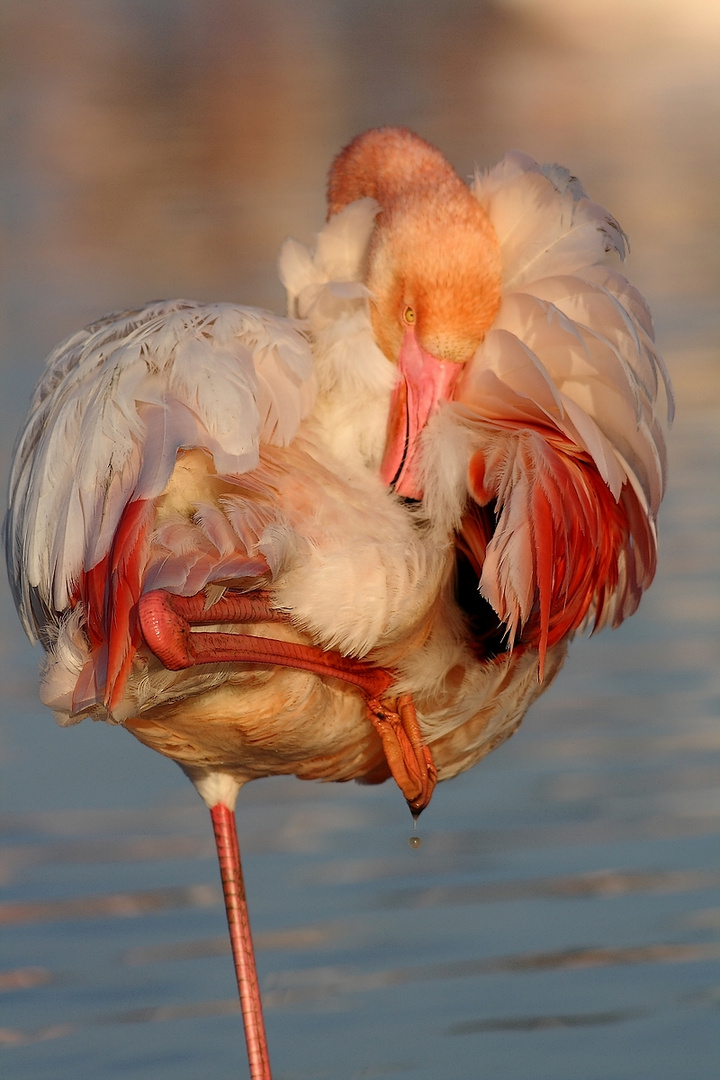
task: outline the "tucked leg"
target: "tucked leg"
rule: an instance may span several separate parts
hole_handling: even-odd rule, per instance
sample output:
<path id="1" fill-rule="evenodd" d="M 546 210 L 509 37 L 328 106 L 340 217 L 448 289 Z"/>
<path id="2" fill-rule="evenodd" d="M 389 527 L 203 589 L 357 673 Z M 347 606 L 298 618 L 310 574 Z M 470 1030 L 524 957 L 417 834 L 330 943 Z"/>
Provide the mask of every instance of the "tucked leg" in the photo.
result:
<path id="1" fill-rule="evenodd" d="M 382 740 L 384 752 L 393 776 L 401 790 L 413 815 L 417 816 L 429 804 L 437 779 L 437 771 L 430 751 L 422 739 L 411 694 L 403 694 L 393 703 L 369 698 L 367 702 L 369 716 Z"/>
<path id="2" fill-rule="evenodd" d="M 193 625 L 282 621 L 284 616 L 271 608 L 268 594 L 261 592 L 245 594 L 229 590 L 216 602 L 207 607 L 204 594 L 181 598 L 158 589 L 141 597 L 138 607 L 140 624 L 146 643 L 168 669 L 178 670 L 204 663 L 236 663 L 271 664 L 297 668 L 344 681 L 359 688 L 366 698 L 369 716 L 381 739 L 388 766 L 415 817 L 429 804 L 437 779 L 437 772 L 430 752 L 422 739 L 412 698 L 408 693 L 392 701 L 383 697 L 395 678 L 389 670 L 317 646 L 246 634 L 193 631 Z"/>

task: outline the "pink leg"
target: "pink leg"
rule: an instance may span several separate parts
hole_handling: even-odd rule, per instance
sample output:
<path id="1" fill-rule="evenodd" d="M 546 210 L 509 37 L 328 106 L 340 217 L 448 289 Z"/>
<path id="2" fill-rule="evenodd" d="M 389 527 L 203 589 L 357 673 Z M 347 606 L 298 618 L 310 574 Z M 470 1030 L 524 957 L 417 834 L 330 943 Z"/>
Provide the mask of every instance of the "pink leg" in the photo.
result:
<path id="1" fill-rule="evenodd" d="M 234 813 L 223 804 L 218 802 L 210 811 L 214 830 L 227 916 L 244 1025 L 251 1080 L 272 1080 L 258 981 L 238 844 Z"/>

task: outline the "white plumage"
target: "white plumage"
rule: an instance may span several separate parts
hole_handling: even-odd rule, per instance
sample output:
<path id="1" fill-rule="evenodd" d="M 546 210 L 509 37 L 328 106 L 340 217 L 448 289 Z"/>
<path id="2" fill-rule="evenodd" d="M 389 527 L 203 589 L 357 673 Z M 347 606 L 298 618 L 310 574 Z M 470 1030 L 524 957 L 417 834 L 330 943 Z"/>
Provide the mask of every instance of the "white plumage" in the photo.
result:
<path id="1" fill-rule="evenodd" d="M 107 317 L 70 338 L 50 355 L 17 448 L 10 483 L 10 505 L 7 523 L 11 576 L 22 620 L 31 637 L 44 629 L 31 614 L 38 601 L 46 614 L 65 611 L 83 570 L 93 567 L 107 554 L 125 506 L 130 500 L 153 499 L 164 493 L 182 447 L 202 447 L 211 454 L 220 473 L 242 473 L 258 465 L 260 443 L 288 445 L 311 406 L 313 397 L 312 356 L 300 326 L 261 311 L 232 305 L 173 301 Z"/>

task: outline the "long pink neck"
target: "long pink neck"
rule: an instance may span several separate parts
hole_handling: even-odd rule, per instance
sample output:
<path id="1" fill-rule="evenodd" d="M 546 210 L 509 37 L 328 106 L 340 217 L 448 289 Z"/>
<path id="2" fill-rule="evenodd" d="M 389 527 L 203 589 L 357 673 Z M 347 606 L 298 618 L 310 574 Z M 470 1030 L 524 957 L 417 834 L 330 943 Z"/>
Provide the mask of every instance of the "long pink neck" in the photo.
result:
<path id="1" fill-rule="evenodd" d="M 332 216 L 351 202 L 364 197 L 372 197 L 386 210 L 410 189 L 432 188 L 435 192 L 445 187 L 456 197 L 462 190 L 467 196 L 468 190 L 441 153 L 414 133 L 402 128 L 383 128 L 371 130 L 357 137 L 336 157 L 330 172 L 328 184 L 328 217 Z"/>

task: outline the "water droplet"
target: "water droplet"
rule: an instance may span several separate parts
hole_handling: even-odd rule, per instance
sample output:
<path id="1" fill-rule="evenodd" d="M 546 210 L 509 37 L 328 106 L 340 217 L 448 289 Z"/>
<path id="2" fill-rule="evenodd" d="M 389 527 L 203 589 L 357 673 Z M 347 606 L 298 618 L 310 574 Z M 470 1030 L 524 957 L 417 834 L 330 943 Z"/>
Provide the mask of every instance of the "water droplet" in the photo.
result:
<path id="1" fill-rule="evenodd" d="M 420 848 L 422 842 L 422 838 L 416 835 L 412 835 L 409 839 L 409 844 L 411 848 L 416 849 Z"/>

